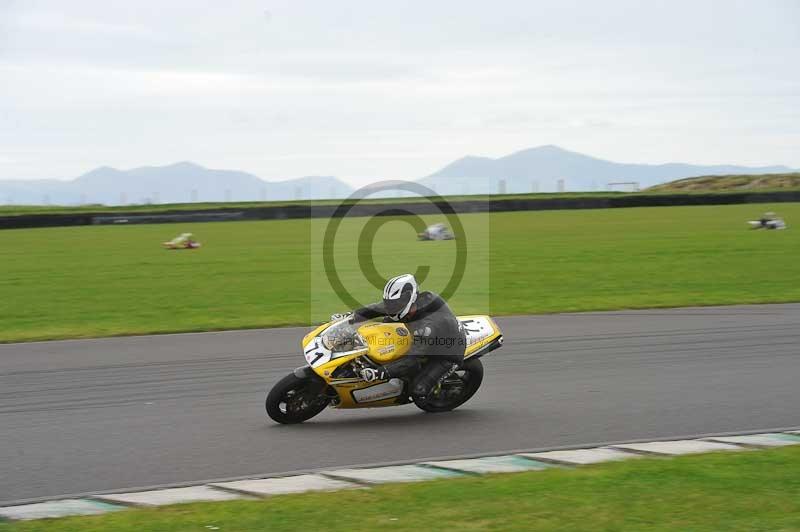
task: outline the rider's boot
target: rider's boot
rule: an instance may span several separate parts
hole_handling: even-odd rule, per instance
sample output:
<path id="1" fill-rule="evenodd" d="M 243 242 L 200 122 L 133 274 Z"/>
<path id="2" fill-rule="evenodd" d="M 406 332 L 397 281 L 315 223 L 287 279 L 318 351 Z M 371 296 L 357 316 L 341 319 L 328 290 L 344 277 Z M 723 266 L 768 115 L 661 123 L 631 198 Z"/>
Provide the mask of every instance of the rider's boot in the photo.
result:
<path id="1" fill-rule="evenodd" d="M 435 387 L 456 370 L 458 365 L 448 360 L 431 360 L 425 364 L 420 372 L 414 379 L 412 383 L 411 390 L 412 395 L 419 397 L 427 397 Z"/>

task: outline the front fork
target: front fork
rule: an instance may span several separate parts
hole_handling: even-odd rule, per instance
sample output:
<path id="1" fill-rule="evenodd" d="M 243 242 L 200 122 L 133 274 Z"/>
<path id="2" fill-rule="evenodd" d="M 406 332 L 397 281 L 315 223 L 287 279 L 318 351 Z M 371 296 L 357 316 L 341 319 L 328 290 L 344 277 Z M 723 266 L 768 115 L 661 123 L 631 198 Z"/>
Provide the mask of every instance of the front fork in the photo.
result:
<path id="1" fill-rule="evenodd" d="M 332 399 L 331 395 L 325 393 L 329 387 L 325 380 L 314 372 L 312 368 L 308 365 L 296 368 L 293 372 L 297 378 L 309 380 L 309 386 L 305 389 L 304 393 L 314 397 L 318 397 L 322 396 L 328 399 Z M 335 391 L 332 390 L 333 394 L 336 395 Z"/>

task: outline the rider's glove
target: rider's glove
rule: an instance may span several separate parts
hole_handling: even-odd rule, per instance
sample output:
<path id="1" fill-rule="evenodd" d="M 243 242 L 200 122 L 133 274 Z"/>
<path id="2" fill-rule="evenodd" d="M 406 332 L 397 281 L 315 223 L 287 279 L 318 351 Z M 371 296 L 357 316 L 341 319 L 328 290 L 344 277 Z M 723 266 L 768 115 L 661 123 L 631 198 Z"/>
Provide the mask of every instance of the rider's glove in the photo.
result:
<path id="1" fill-rule="evenodd" d="M 382 380 L 390 378 L 387 371 L 382 367 L 374 368 L 366 367 L 368 368 L 362 368 L 359 372 L 360 377 L 365 381 L 370 382 L 377 380 Z"/>
<path id="2" fill-rule="evenodd" d="M 341 313 L 336 313 L 331 315 L 330 320 L 331 321 L 336 321 L 341 320 L 345 318 L 352 318 L 353 314 L 352 310 L 351 312 Z"/>

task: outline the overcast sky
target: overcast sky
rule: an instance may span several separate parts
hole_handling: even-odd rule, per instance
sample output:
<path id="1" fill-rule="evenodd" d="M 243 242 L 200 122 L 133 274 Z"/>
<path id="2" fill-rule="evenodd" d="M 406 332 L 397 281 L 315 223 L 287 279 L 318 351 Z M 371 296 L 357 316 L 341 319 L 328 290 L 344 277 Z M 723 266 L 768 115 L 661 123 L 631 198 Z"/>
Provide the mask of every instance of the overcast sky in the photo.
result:
<path id="1" fill-rule="evenodd" d="M 419 178 L 466 154 L 498 156 L 547 143 L 621 162 L 668 162 L 800 165 L 800 3 L 796 1 L 500 1 L 233 1 L 73 1 L 0 0 L 0 178 L 71 178 L 102 164 L 125 168 L 189 160 L 214 168 L 242 169 L 268 179 L 335 174 L 357 185 L 374 178 Z"/>

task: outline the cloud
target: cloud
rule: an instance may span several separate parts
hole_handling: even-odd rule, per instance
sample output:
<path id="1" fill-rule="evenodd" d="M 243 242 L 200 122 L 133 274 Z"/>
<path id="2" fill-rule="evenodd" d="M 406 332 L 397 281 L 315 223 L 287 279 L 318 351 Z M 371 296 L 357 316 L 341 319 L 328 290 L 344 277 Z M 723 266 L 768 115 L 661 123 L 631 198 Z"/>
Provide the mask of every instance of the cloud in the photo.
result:
<path id="1" fill-rule="evenodd" d="M 400 4 L 360 1 L 327 2 L 247 1 L 229 5 L 215 2 L 115 3 L 85 1 L 0 3 L 0 178 L 69 177 L 101 164 L 125 167 L 193 159 L 210 166 L 241 168 L 272 178 L 331 173 L 356 180 L 369 176 L 417 178 L 466 153 L 497 155 L 538 144 L 560 144 L 599 156 L 621 160 L 800 165 L 797 155 L 800 73 L 792 66 L 800 41 L 796 26 L 800 10 L 795 2 L 675 2 L 656 4 L 621 0 L 609 3 L 500 1 L 489 4 L 477 1 L 405 2 Z"/>

